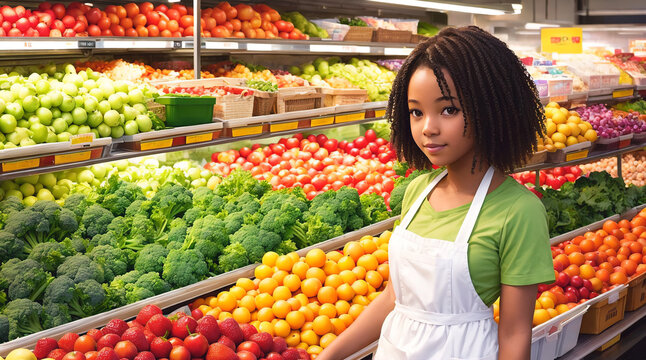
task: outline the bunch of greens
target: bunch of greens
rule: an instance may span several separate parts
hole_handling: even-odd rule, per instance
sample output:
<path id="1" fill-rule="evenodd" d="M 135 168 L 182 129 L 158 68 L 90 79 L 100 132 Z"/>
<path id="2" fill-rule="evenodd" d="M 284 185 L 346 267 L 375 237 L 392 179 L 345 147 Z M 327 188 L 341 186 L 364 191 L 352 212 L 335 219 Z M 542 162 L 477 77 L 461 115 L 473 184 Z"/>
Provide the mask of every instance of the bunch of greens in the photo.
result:
<path id="1" fill-rule="evenodd" d="M 345 18 L 341 17 L 340 19 L 339 17 L 339 23 L 346 25 L 352 26 L 367 27 L 368 25 L 366 22 L 360 19 L 356 18 Z"/>
<path id="2" fill-rule="evenodd" d="M 271 92 L 277 92 L 278 90 L 278 85 L 270 81 L 258 80 L 248 80 L 246 84 L 248 86 L 247 87 L 255 89 L 262 91 Z"/>

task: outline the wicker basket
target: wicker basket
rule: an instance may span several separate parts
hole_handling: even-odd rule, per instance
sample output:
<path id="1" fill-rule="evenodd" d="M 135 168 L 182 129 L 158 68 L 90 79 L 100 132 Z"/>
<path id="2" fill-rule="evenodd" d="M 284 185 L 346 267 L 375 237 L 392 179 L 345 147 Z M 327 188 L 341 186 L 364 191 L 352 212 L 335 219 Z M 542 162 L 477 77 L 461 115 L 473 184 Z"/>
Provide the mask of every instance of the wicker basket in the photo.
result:
<path id="1" fill-rule="evenodd" d="M 332 106 L 364 103 L 367 99 L 367 90 L 363 89 L 343 89 L 327 88 L 323 88 L 322 92 L 324 96 L 324 107 L 328 107 Z"/>
<path id="2" fill-rule="evenodd" d="M 322 107 L 323 94 L 321 92 L 321 88 L 309 86 L 310 87 L 283 88 L 279 89 L 277 97 L 277 113 L 283 113 L 297 111 L 309 110 Z"/>
<path id="3" fill-rule="evenodd" d="M 254 96 L 246 96 L 230 94 L 224 96 L 218 97 L 214 106 L 214 117 L 225 120 L 251 117 L 253 115 L 254 101 Z"/>
<path id="4" fill-rule="evenodd" d="M 422 35 L 417 34 L 413 34 L 411 37 L 411 43 L 415 43 L 416 44 L 424 41 L 428 39 L 429 39 L 429 37 Z"/>
<path id="5" fill-rule="evenodd" d="M 166 120 L 166 106 L 158 103 L 152 100 L 151 100 L 146 103 L 146 107 L 148 111 L 150 111 L 163 121 L 165 122 Z"/>
<path id="6" fill-rule="evenodd" d="M 395 30 L 381 29 L 381 28 L 376 30 L 373 34 L 373 41 L 376 42 L 402 43 L 411 43 L 412 32 L 403 30 Z"/>
<path id="7" fill-rule="evenodd" d="M 268 92 L 256 90 L 254 88 L 254 95 L 253 116 L 260 116 L 264 115 L 275 114 L 276 112 L 277 96 L 277 92 Z"/>
<path id="8" fill-rule="evenodd" d="M 373 37 L 374 29 L 370 27 L 356 26 L 350 26 L 350 30 L 345 36 L 343 40 L 344 41 L 370 42 Z"/>

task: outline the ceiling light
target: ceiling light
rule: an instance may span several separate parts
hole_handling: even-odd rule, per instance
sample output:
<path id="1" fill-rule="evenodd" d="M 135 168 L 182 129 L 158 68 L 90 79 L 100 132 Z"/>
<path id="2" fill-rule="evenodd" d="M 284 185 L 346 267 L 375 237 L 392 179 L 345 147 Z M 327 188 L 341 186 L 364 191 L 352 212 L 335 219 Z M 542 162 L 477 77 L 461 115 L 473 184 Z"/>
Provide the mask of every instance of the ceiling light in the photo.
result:
<path id="1" fill-rule="evenodd" d="M 536 30 L 547 27 L 550 28 L 560 27 L 556 24 L 538 23 L 526 23 L 525 25 L 525 29 L 530 30 Z"/>
<path id="2" fill-rule="evenodd" d="M 461 12 L 466 13 L 488 15 L 503 15 L 507 13 L 502 10 L 492 8 L 475 6 L 458 5 L 446 3 L 428 1 L 414 0 L 400 0 L 395 3 L 398 5 L 409 6 L 433 10 Z M 369 0 L 369 1 L 389 4 L 393 5 L 392 0 Z"/>

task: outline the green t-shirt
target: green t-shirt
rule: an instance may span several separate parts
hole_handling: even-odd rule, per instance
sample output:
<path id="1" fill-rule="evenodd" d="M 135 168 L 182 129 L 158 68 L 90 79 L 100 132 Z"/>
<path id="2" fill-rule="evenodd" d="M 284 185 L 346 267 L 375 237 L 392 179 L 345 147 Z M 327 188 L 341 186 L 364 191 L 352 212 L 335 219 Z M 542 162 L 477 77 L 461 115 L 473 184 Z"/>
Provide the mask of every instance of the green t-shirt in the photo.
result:
<path id="1" fill-rule="evenodd" d="M 519 286 L 553 282 L 555 280 L 549 240 L 549 234 L 545 209 L 540 200 L 509 176 L 500 186 L 487 195 L 470 239 L 468 249 L 468 260 L 471 279 L 478 294 L 488 307 L 500 296 L 501 284 Z M 428 201 L 424 201 L 407 229 L 422 237 L 454 241 L 469 208 L 470 203 L 445 211 L 435 211 Z M 443 170 L 436 170 L 428 174 L 422 175 L 412 181 L 407 188 L 402 204 L 402 218 L 427 186 Z"/>

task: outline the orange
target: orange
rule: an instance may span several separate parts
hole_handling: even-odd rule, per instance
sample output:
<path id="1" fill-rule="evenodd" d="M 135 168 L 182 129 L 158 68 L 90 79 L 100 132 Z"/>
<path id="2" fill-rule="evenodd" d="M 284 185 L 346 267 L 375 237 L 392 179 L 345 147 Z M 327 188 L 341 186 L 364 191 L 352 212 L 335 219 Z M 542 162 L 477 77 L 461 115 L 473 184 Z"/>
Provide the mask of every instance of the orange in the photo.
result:
<path id="1" fill-rule="evenodd" d="M 297 276 L 299 275 L 292 274 L 288 274 L 283 280 L 283 285 L 287 287 L 291 292 L 293 292 L 299 289 L 301 284 L 301 279 Z"/>
<path id="2" fill-rule="evenodd" d="M 366 254 L 371 254 L 378 250 L 377 244 L 375 242 L 372 238 L 362 238 L 362 240 L 360 240 L 360 244 Z"/>
<path id="3" fill-rule="evenodd" d="M 306 278 L 306 274 L 310 266 L 305 263 L 306 262 L 299 261 L 294 264 L 291 272 L 296 275 L 302 280 Z"/>
<path id="4" fill-rule="evenodd" d="M 224 311 L 220 313 L 218 319 L 219 321 L 223 321 L 229 318 L 232 318 L 232 314 L 228 312 L 224 312 Z"/>
<path id="5" fill-rule="evenodd" d="M 240 307 L 235 309 L 232 313 L 234 320 L 240 324 L 242 324 L 249 323 L 251 319 L 251 315 L 249 310 L 244 307 Z"/>
<path id="6" fill-rule="evenodd" d="M 377 259 L 379 263 L 379 264 L 383 264 L 384 262 L 388 260 L 388 252 L 380 249 L 377 249 L 373 254 Z"/>
<path id="7" fill-rule="evenodd" d="M 366 306 L 369 305 L 370 302 L 366 296 L 362 295 L 357 295 L 352 299 L 353 304 L 357 304 Z"/>
<path id="8" fill-rule="evenodd" d="M 319 290 L 317 294 L 317 298 L 322 304 L 329 303 L 335 303 L 337 300 L 337 294 L 336 289 L 330 286 L 324 286 L 319 289 Z"/>
<path id="9" fill-rule="evenodd" d="M 205 314 L 212 309 L 210 306 L 206 305 L 202 305 L 198 307 L 199 310 L 204 314 Z"/>
<path id="10" fill-rule="evenodd" d="M 269 321 L 273 320 L 275 317 L 272 308 L 263 308 L 258 310 L 258 320 L 262 322 L 265 321 Z"/>
<path id="11" fill-rule="evenodd" d="M 244 288 L 237 286 L 235 286 L 231 288 L 230 287 L 229 292 L 238 300 L 239 300 L 246 295 L 246 291 Z"/>
<path id="12" fill-rule="evenodd" d="M 190 307 L 193 309 L 198 307 L 201 305 L 207 304 L 215 297 L 211 296 L 205 299 L 203 298 L 199 298 L 192 303 Z"/>
<path id="13" fill-rule="evenodd" d="M 232 310 L 236 307 L 237 303 L 237 299 L 232 295 L 228 292 L 224 292 L 220 293 L 218 297 L 218 307 L 224 311 L 228 312 Z"/>
<path id="14" fill-rule="evenodd" d="M 593 290 L 597 292 L 601 291 L 603 287 L 603 282 L 599 279 L 595 277 L 589 279 L 592 285 Z"/>
<path id="15" fill-rule="evenodd" d="M 255 298 L 255 304 L 257 309 L 267 308 L 272 306 L 274 304 L 274 300 L 272 296 L 272 295 L 265 293 L 261 294 L 258 294 Z"/>
<path id="16" fill-rule="evenodd" d="M 263 264 L 258 266 L 254 269 L 254 274 L 256 278 L 261 280 L 267 278 L 271 277 L 273 273 L 273 268 Z"/>
<path id="17" fill-rule="evenodd" d="M 301 304 L 301 306 L 305 306 L 309 303 L 309 299 L 308 298 L 305 294 L 301 293 L 294 296 L 294 298 L 298 300 Z"/>
<path id="18" fill-rule="evenodd" d="M 555 307 L 555 301 L 551 298 L 547 296 L 541 296 L 538 300 L 540 303 L 543 309 L 550 309 Z"/>
<path id="19" fill-rule="evenodd" d="M 556 311 L 560 314 L 561 314 L 568 311 L 569 309 L 568 305 L 564 304 L 560 304 L 556 306 Z"/>
<path id="20" fill-rule="evenodd" d="M 308 269 L 306 273 L 306 278 L 315 278 L 319 280 L 322 285 L 326 280 L 327 276 L 324 271 L 320 268 L 316 268 L 314 267 L 309 269 Z"/>
<path id="21" fill-rule="evenodd" d="M 609 233 L 613 232 L 611 231 L 619 228 L 619 227 L 617 223 L 611 220 L 605 221 L 602 228 L 605 232 Z"/>
<path id="22" fill-rule="evenodd" d="M 348 256 L 344 256 L 338 261 L 338 265 L 341 271 L 346 270 L 352 270 L 356 265 L 355 261 L 352 257 Z"/>
<path id="23" fill-rule="evenodd" d="M 348 314 L 343 314 L 339 316 L 339 319 L 343 321 L 346 326 L 347 327 L 351 325 L 354 321 L 355 320 L 352 315 Z"/>
<path id="24" fill-rule="evenodd" d="M 304 315 L 305 319 L 305 321 L 312 322 L 316 315 L 312 309 L 306 306 L 302 306 L 298 311 L 302 313 Z"/>
<path id="25" fill-rule="evenodd" d="M 313 301 L 306 305 L 306 309 L 307 308 L 311 310 L 315 316 L 318 316 L 320 308 L 320 303 L 319 305 L 318 301 Z"/>
<path id="26" fill-rule="evenodd" d="M 332 261 L 337 262 L 344 256 L 342 252 L 338 251 L 331 251 L 326 254 L 326 256 L 327 260 L 331 260 Z"/>
<path id="27" fill-rule="evenodd" d="M 356 294 L 361 295 L 366 295 L 368 292 L 368 284 L 363 280 L 356 280 L 352 285 L 352 289 L 354 290 Z"/>
<path id="28" fill-rule="evenodd" d="M 284 337 L 282 338 L 288 337 L 291 331 L 291 327 L 287 321 L 285 320 L 278 320 L 274 325 L 274 330 L 275 336 Z"/>
<path id="29" fill-rule="evenodd" d="M 628 280 L 626 274 L 625 274 L 622 272 L 615 272 L 610 275 L 610 283 L 614 285 L 623 284 L 625 284 Z"/>
<path id="30" fill-rule="evenodd" d="M 387 263 L 383 263 L 385 264 L 380 264 L 377 270 L 382 277 L 382 278 L 386 280 L 389 279 L 389 264 Z"/>
<path id="31" fill-rule="evenodd" d="M 379 288 L 382 285 L 383 279 L 379 272 L 373 270 L 366 272 L 366 276 L 365 279 L 367 283 L 375 288 Z"/>
<path id="32" fill-rule="evenodd" d="M 343 279 L 337 274 L 332 274 L 327 277 L 324 284 L 326 286 L 330 286 L 336 289 L 337 288 L 342 284 L 344 283 Z"/>
<path id="33" fill-rule="evenodd" d="M 355 321 L 364 309 L 364 306 L 359 304 L 352 304 L 348 312 L 348 316 L 349 314 Z"/>
<path id="34" fill-rule="evenodd" d="M 551 318 L 547 310 L 543 309 L 538 309 L 534 311 L 533 320 L 533 326 L 536 326 L 541 324 L 547 321 Z"/>
<path id="35" fill-rule="evenodd" d="M 258 327 L 259 332 L 266 332 L 273 336 L 274 336 L 274 331 L 273 326 L 270 322 L 266 321 L 260 323 L 259 328 Z"/>
<path id="36" fill-rule="evenodd" d="M 579 267 L 580 276 L 584 279 L 590 279 L 594 277 L 595 275 L 595 271 L 594 267 L 588 264 L 584 264 Z"/>
<path id="37" fill-rule="evenodd" d="M 305 296 L 310 297 L 316 296 L 318 292 L 322 286 L 321 281 L 317 278 L 307 278 L 301 282 L 301 290 L 304 295 L 305 293 Z"/>
<path id="38" fill-rule="evenodd" d="M 282 319 L 285 319 L 288 314 L 288 313 L 292 311 L 292 306 L 285 300 L 277 300 L 272 306 L 271 308 L 273 313 L 275 317 Z"/>
<path id="39" fill-rule="evenodd" d="M 549 309 L 546 309 L 550 317 L 551 318 L 552 318 L 559 315 L 559 313 L 556 309 L 552 308 L 547 308 Z"/>
<path id="40" fill-rule="evenodd" d="M 589 239 L 585 239 L 584 241 L 583 239 L 579 245 L 582 252 L 585 253 L 590 252 L 596 250 L 596 247 L 594 241 Z"/>
<path id="41" fill-rule="evenodd" d="M 253 296 L 247 295 L 240 299 L 239 306 L 247 308 L 250 311 L 254 311 L 256 308 L 255 302 L 255 298 Z"/>
<path id="42" fill-rule="evenodd" d="M 289 274 L 288 272 L 283 270 L 278 270 L 280 271 L 276 271 L 272 276 L 272 279 L 276 280 L 278 284 L 279 285 L 283 285 L 284 278 Z"/>
<path id="43" fill-rule="evenodd" d="M 329 317 L 325 315 L 319 315 L 314 319 L 313 324 L 313 330 L 316 334 L 320 336 L 324 335 L 333 331 L 333 326 L 331 322 Z"/>
<path id="44" fill-rule="evenodd" d="M 580 252 L 580 248 L 576 245 L 572 244 L 569 244 L 565 246 L 564 251 L 566 255 L 569 255 L 575 252 Z"/>
<path id="45" fill-rule="evenodd" d="M 261 263 L 267 266 L 272 267 L 276 265 L 276 261 L 279 256 L 278 254 L 272 251 L 265 253 L 262 258 L 262 259 Z"/>
<path id="46" fill-rule="evenodd" d="M 323 335 L 320 340 L 320 347 L 324 349 L 325 348 L 334 340 L 336 339 L 336 335 L 333 333 L 330 333 Z"/>
<path id="47" fill-rule="evenodd" d="M 293 264 L 294 263 L 295 263 L 301 260 L 301 259 L 297 252 L 292 252 L 286 255 L 290 258 L 291 258 Z"/>
<path id="48" fill-rule="evenodd" d="M 357 277 L 355 273 L 350 270 L 343 270 L 339 275 L 345 283 L 350 284 L 350 285 L 356 281 L 357 279 Z"/>
<path id="49" fill-rule="evenodd" d="M 361 256 L 365 254 L 365 252 L 359 243 L 355 241 L 351 241 L 346 244 L 343 251 L 345 255 L 349 256 L 356 262 Z"/>
<path id="50" fill-rule="evenodd" d="M 295 262 L 289 255 L 281 255 L 283 256 L 279 256 L 276 260 L 276 266 L 279 270 L 290 271 L 292 268 Z"/>
<path id="51" fill-rule="evenodd" d="M 382 292 L 380 291 L 376 291 L 371 293 L 367 296 L 369 302 L 371 302 L 379 296 Z"/>
<path id="52" fill-rule="evenodd" d="M 580 273 L 579 267 L 576 265 L 573 264 L 569 266 L 563 271 L 571 277 L 577 275 L 581 274 Z"/>
<path id="53" fill-rule="evenodd" d="M 326 303 L 322 304 L 319 310 L 319 315 L 324 315 L 329 317 L 330 318 L 334 318 L 337 314 L 337 310 L 335 305 L 331 303 Z"/>
<path id="54" fill-rule="evenodd" d="M 304 325 L 305 321 L 305 316 L 303 312 L 297 311 L 292 311 L 287 314 L 285 320 L 288 322 L 292 329 L 299 329 Z"/>
<path id="55" fill-rule="evenodd" d="M 349 301 L 355 296 L 355 292 L 351 285 L 345 283 L 341 285 L 336 289 L 338 298 L 342 300 Z"/>
<path id="56" fill-rule="evenodd" d="M 361 256 L 357 262 L 357 266 L 362 267 L 367 271 L 374 270 L 376 270 L 379 264 L 378 260 L 377 259 L 374 255 L 370 254 L 366 254 L 366 255 Z"/>
<path id="57" fill-rule="evenodd" d="M 337 263 L 333 261 L 326 261 L 325 266 L 324 264 L 323 271 L 324 271 L 326 275 L 330 275 L 339 274 L 341 270 Z"/>
<path id="58" fill-rule="evenodd" d="M 347 328 L 347 326 L 344 321 L 339 318 L 335 318 L 330 320 L 334 328 L 334 334 L 338 336 L 339 335 Z"/>
<path id="59" fill-rule="evenodd" d="M 291 298 L 292 294 L 290 290 L 285 286 L 279 286 L 273 290 L 273 297 L 275 301 L 282 300 L 286 300 L 290 298 Z"/>
<path id="60" fill-rule="evenodd" d="M 366 269 L 362 267 L 358 266 L 351 271 L 356 275 L 358 279 L 364 279 L 366 274 Z"/>
<path id="61" fill-rule="evenodd" d="M 335 304 L 336 312 L 338 315 L 347 314 L 349 310 L 351 305 L 346 301 L 344 300 L 338 300 Z"/>
<path id="62" fill-rule="evenodd" d="M 310 267 L 322 267 L 325 265 L 326 259 L 326 255 L 324 251 L 320 249 L 314 249 L 312 250 L 311 250 L 306 254 L 305 261 Z"/>
<path id="63" fill-rule="evenodd" d="M 296 347 L 300 342 L 300 332 L 293 329 L 285 339 L 288 346 L 291 347 Z"/>
<path id="64" fill-rule="evenodd" d="M 309 345 L 317 345 L 319 342 L 319 336 L 312 330 L 306 330 L 301 333 L 301 341 Z"/>
<path id="65" fill-rule="evenodd" d="M 300 301 L 297 298 L 293 297 L 287 300 L 287 301 L 291 308 L 291 310 L 298 310 L 302 306 Z"/>
<path id="66" fill-rule="evenodd" d="M 278 287 L 278 283 L 275 279 L 271 278 L 266 278 L 261 280 L 258 289 L 260 293 L 267 293 L 271 294 Z"/>
<path id="67" fill-rule="evenodd" d="M 568 258 L 570 262 L 570 264 L 573 264 L 579 266 L 585 263 L 585 259 L 584 255 L 580 252 L 573 252 L 568 255 Z"/>
<path id="68" fill-rule="evenodd" d="M 221 311 L 219 308 L 216 308 L 212 309 L 205 314 L 203 315 L 208 315 L 212 316 L 217 319 L 219 318 L 219 313 L 220 315 Z"/>
<path id="69" fill-rule="evenodd" d="M 213 308 L 217 307 L 218 306 L 218 302 L 217 297 L 211 296 L 206 298 L 205 304 L 201 304 L 203 305 L 207 305 Z M 199 305 L 194 307 L 198 307 L 199 309 Z"/>

